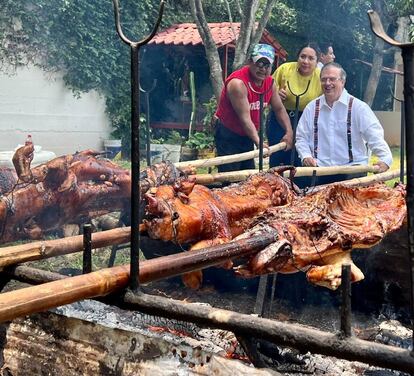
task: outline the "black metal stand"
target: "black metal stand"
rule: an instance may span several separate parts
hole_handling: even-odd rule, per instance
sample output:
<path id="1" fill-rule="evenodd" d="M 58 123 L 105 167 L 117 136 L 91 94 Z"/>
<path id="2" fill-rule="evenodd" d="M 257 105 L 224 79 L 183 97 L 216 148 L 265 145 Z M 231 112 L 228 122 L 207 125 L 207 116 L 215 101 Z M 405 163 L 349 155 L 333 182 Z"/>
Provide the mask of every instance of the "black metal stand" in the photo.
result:
<path id="1" fill-rule="evenodd" d="M 408 239 L 411 291 L 411 305 L 412 321 L 414 325 L 414 43 L 401 43 L 394 40 L 386 34 L 382 26 L 380 18 L 376 12 L 371 10 L 367 12 L 370 20 L 373 33 L 386 42 L 394 46 L 400 47 L 402 51 L 402 55 L 404 66 L 404 98 L 405 120 L 406 149 L 407 159 L 407 193 L 406 197 L 408 221 Z"/>
<path id="2" fill-rule="evenodd" d="M 85 224 L 83 227 L 83 274 L 91 273 L 92 269 L 92 239 L 91 241 L 92 229 L 91 224 Z"/>
<path id="3" fill-rule="evenodd" d="M 351 265 L 347 264 L 342 265 L 341 284 L 341 329 L 341 335 L 344 337 L 349 337 L 352 335 L 351 322 Z"/>
<path id="4" fill-rule="evenodd" d="M 266 91 L 260 92 L 254 90 L 250 82 L 248 83 L 250 90 L 259 95 L 259 111 L 260 115 L 259 124 L 259 171 L 263 171 L 263 153 L 264 131 L 264 120 L 263 101 L 264 95 L 268 93 L 269 91 L 273 89 L 273 85 L 274 81 L 272 78 L 272 82 L 270 86 Z"/>
<path id="5" fill-rule="evenodd" d="M 304 95 L 308 90 L 310 85 L 311 80 L 309 80 L 307 84 L 306 89 L 300 94 L 295 94 L 291 89 L 289 81 L 287 81 L 287 85 L 289 90 L 295 97 L 295 108 L 294 119 L 292 127 L 293 133 L 293 144 L 291 153 L 291 157 L 290 164 L 294 166 L 295 154 L 295 149 L 296 129 L 298 122 L 299 115 L 299 111 L 300 97 Z"/>
<path id="6" fill-rule="evenodd" d="M 404 104 L 404 100 L 396 98 L 392 93 L 392 95 L 393 99 L 401 104 L 401 108 L 400 133 L 400 182 L 404 184 L 405 172 L 405 120 L 404 115 L 405 117 Z"/>
<path id="7" fill-rule="evenodd" d="M 132 174 L 131 185 L 131 239 L 130 288 L 134 291 L 138 289 L 139 285 L 139 257 L 140 239 L 139 226 L 140 220 L 139 216 L 140 188 L 139 174 L 140 170 L 139 141 L 139 106 L 140 102 L 139 87 L 139 70 L 140 66 L 139 55 L 139 49 L 150 41 L 156 33 L 161 21 L 165 2 L 161 0 L 159 10 L 158 18 L 152 32 L 145 38 L 140 41 L 136 42 L 129 40 L 123 33 L 120 22 L 120 16 L 118 0 L 113 0 L 116 30 L 121 40 L 125 43 L 130 46 L 131 64 L 131 170 Z"/>

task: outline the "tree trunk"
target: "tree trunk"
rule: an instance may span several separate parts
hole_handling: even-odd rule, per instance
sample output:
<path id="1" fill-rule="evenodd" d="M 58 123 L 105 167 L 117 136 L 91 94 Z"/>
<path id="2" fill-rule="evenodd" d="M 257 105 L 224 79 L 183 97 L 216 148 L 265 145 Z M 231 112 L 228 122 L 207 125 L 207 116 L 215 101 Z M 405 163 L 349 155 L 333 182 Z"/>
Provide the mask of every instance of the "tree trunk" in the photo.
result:
<path id="1" fill-rule="evenodd" d="M 398 41 L 404 42 L 409 40 L 410 18 L 407 16 L 397 18 L 397 30 L 394 38 Z M 403 76 L 396 74 L 395 79 L 394 94 L 395 98 L 402 99 L 403 97 Z M 401 54 L 401 50 L 399 48 L 394 51 L 394 69 L 399 71 L 403 71 L 403 63 Z M 401 102 L 394 100 L 393 106 L 393 110 L 400 112 L 401 110 Z"/>
<path id="2" fill-rule="evenodd" d="M 248 0 L 245 4 L 244 9 L 244 15 L 247 11 L 248 17 L 244 16 L 241 24 L 239 38 L 238 37 L 233 66 L 234 69 L 240 68 L 246 61 L 251 52 L 253 46 L 259 42 L 269 19 L 276 0 L 267 0 L 263 14 L 256 27 L 255 16 L 259 2 L 257 1 Z M 253 10 L 250 11 L 250 6 Z M 253 11 L 254 6 L 254 13 Z"/>
<path id="3" fill-rule="evenodd" d="M 245 63 L 253 45 L 258 43 L 260 40 L 276 0 L 267 0 L 263 14 L 256 28 L 256 15 L 260 1 L 258 0 L 245 0 L 243 4 L 241 15 L 241 23 L 239 35 L 236 43 L 235 58 L 233 64 L 233 70 L 239 68 Z M 222 71 L 220 60 L 217 49 L 208 26 L 203 9 L 201 0 L 190 0 L 191 11 L 205 48 L 207 59 L 209 63 L 211 80 L 215 96 L 218 101 L 223 86 Z M 232 18 L 228 8 L 228 11 L 231 23 Z"/>
<path id="4" fill-rule="evenodd" d="M 365 91 L 363 100 L 371 107 L 373 103 L 381 74 L 382 70 L 384 49 L 385 44 L 383 40 L 379 38 L 375 38 L 375 43 L 373 53 L 373 59 L 372 66 L 370 74 Z M 373 8 L 379 15 L 382 20 L 384 30 L 387 30 L 390 24 L 390 19 L 389 15 L 385 13 L 386 9 L 384 9 L 382 0 L 375 0 L 373 3 Z"/>
<path id="5" fill-rule="evenodd" d="M 373 103 L 381 74 L 381 71 L 383 63 L 383 54 L 384 42 L 382 39 L 376 38 L 374 49 L 374 53 L 371 71 L 367 84 L 364 95 L 364 101 L 371 107 Z"/>
<path id="6" fill-rule="evenodd" d="M 206 50 L 206 56 L 209 64 L 210 70 L 211 83 L 213 88 L 214 94 L 217 100 L 219 99 L 223 85 L 222 70 L 219 56 L 216 45 L 213 39 L 207 22 L 205 16 L 203 9 L 201 0 L 190 0 L 191 11 Z"/>

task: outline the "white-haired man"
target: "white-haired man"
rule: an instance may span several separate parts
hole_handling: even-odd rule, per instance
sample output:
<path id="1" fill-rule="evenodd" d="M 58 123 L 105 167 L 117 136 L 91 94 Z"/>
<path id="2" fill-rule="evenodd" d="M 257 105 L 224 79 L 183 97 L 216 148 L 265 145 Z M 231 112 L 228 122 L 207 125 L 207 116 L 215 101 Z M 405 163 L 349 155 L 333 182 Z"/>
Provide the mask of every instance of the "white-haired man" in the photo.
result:
<path id="1" fill-rule="evenodd" d="M 388 145 L 384 139 L 384 131 L 377 117 L 366 103 L 350 95 L 344 87 L 346 80 L 346 72 L 339 64 L 333 62 L 325 64 L 321 71 L 320 78 L 323 95 L 310 102 L 306 107 L 298 124 L 296 138 L 296 148 L 304 166 L 323 166 L 369 164 L 369 156 L 368 149 L 380 159 L 376 163 L 378 173 L 386 171 L 392 163 L 392 154 Z M 318 178 L 318 184 L 322 184 L 349 179 L 357 176 L 343 175 L 336 175 Z"/>

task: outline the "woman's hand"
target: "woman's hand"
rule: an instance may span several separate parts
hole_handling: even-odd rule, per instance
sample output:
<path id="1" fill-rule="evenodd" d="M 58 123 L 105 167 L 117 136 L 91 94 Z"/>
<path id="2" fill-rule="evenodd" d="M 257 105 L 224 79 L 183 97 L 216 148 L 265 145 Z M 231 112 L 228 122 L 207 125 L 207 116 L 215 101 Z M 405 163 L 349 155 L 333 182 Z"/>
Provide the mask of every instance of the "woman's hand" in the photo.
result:
<path id="1" fill-rule="evenodd" d="M 279 93 L 279 95 L 282 101 L 285 101 L 287 97 L 287 93 L 286 88 L 281 88 L 278 93 Z"/>

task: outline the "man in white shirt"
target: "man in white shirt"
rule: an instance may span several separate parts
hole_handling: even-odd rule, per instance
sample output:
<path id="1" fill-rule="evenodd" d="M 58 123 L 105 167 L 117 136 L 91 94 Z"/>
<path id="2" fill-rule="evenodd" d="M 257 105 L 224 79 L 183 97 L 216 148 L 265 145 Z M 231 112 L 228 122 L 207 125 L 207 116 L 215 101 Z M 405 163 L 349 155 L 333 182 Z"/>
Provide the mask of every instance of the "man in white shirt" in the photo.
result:
<path id="1" fill-rule="evenodd" d="M 321 71 L 320 77 L 322 89 L 324 94 L 312 101 L 306 106 L 298 124 L 296 136 L 296 148 L 304 166 L 326 166 L 345 165 L 368 164 L 369 155 L 368 149 L 380 159 L 376 164 L 379 173 L 386 171 L 392 163 L 392 154 L 388 145 L 384 139 L 383 129 L 378 119 L 368 105 L 362 101 L 350 95 L 344 87 L 346 80 L 346 73 L 339 64 L 333 62 L 325 65 Z M 348 179 L 353 176 L 337 175 L 323 182 L 324 183 Z M 317 181 L 322 184 L 321 179 Z"/>

